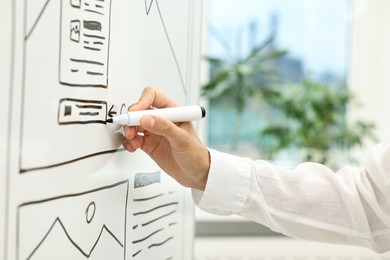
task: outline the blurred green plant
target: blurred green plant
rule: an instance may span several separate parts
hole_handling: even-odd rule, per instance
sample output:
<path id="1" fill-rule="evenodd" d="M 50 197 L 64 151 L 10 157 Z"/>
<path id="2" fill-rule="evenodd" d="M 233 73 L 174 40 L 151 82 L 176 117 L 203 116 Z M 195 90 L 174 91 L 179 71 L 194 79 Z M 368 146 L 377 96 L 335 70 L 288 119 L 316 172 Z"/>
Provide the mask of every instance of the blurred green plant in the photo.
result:
<path id="1" fill-rule="evenodd" d="M 244 108 L 248 102 L 256 98 L 261 98 L 266 99 L 276 94 L 272 88 L 273 84 L 277 81 L 277 72 L 273 65 L 273 61 L 287 54 L 287 51 L 273 48 L 274 35 L 272 34 L 261 43 L 255 46 L 248 52 L 244 54 L 241 50 L 243 36 L 239 33 L 235 46 L 231 46 L 229 42 L 224 40 L 224 38 L 214 32 L 214 34 L 226 52 L 226 58 L 213 57 L 209 56 L 206 58 L 210 66 L 210 78 L 207 84 L 203 86 L 201 94 L 206 97 L 212 102 L 219 100 L 227 100 L 235 107 L 235 121 L 230 145 L 232 150 L 236 149 L 238 144 Z"/>
<path id="2" fill-rule="evenodd" d="M 375 127 L 373 123 L 360 120 L 353 122 L 347 122 L 345 114 L 348 105 L 352 105 L 355 99 L 347 87 L 336 88 L 329 86 L 323 85 L 312 80 L 305 80 L 300 84 L 287 84 L 280 88 L 278 95 L 273 95 L 268 101 L 277 114 L 274 121 L 260 131 L 260 138 L 268 138 L 268 145 L 262 148 L 271 158 L 280 152 L 287 149 L 297 149 L 303 156 L 302 161 L 315 161 L 326 164 L 330 164 L 329 159 L 335 150 L 345 149 L 349 149 L 361 146 L 367 137 L 375 141 L 374 130 Z"/>

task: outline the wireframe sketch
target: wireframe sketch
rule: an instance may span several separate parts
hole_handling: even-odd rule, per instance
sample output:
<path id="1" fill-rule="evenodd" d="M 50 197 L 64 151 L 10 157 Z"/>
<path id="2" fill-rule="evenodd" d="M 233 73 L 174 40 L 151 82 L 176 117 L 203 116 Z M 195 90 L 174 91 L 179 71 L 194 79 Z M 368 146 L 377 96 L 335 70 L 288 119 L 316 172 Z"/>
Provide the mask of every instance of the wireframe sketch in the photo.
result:
<path id="1" fill-rule="evenodd" d="M 191 77 L 194 72 L 192 65 L 193 61 L 193 0 L 171 0 L 167 1 L 149 0 L 132 1 L 92 0 L 38 0 L 34 1 L 20 0 L 16 8 L 22 23 L 24 35 L 23 49 L 22 90 L 23 96 L 21 104 L 21 139 L 20 174 L 53 168 L 97 156 L 114 153 L 120 149 L 121 140 L 114 133 L 118 130 L 113 126 L 106 126 L 107 117 L 115 115 L 126 109 L 137 97 L 130 94 L 141 91 L 131 89 L 135 86 L 141 88 L 150 85 L 159 85 L 173 91 L 176 99 L 184 103 L 188 96 L 190 88 L 197 80 Z M 42 149 L 36 149 L 36 143 L 46 143 Z M 61 153 L 55 152 L 61 146 Z"/>
<path id="2" fill-rule="evenodd" d="M 18 235 L 18 259 L 22 260 L 33 259 L 111 259 L 126 259 L 126 232 L 127 198 L 129 190 L 128 181 L 124 181 L 113 185 L 77 194 L 69 194 L 53 198 L 25 203 L 19 206 Z"/>
<path id="3" fill-rule="evenodd" d="M 107 87 L 108 81 L 108 66 L 110 27 L 110 12 L 111 0 L 102 1 L 90 0 L 72 0 L 70 1 L 62 0 L 61 13 L 61 25 L 60 72 L 60 82 L 65 85 L 78 86 Z"/>
<path id="4" fill-rule="evenodd" d="M 166 20 L 167 19 L 162 12 L 158 0 L 145 0 L 145 11 L 148 16 L 154 4 L 160 18 L 162 26 L 166 35 L 166 38 L 169 44 L 169 47 L 177 69 L 177 73 L 180 78 L 182 88 L 185 94 L 187 94 L 188 90 L 188 83 L 186 77 L 185 78 L 187 72 L 185 70 L 184 63 L 181 64 L 179 60 L 174 47 L 177 43 L 172 39 L 171 39 L 173 34 L 168 32 L 169 31 Z M 188 41 L 187 46 L 190 46 Z"/>
<path id="5" fill-rule="evenodd" d="M 69 124 L 88 124 L 95 123 L 106 124 L 108 109 L 106 101 L 85 100 L 65 98 L 60 100 L 59 107 L 58 118 L 58 122 L 60 125 Z"/>
<path id="6" fill-rule="evenodd" d="M 127 154 L 122 146 L 121 126 L 106 124 L 106 118 L 125 112 L 130 104 L 136 101 L 144 87 L 150 85 L 158 86 L 182 104 L 194 102 L 197 91 L 191 86 L 198 86 L 197 67 L 200 44 L 193 41 L 200 37 L 201 2 L 192 0 L 33 0 L 16 0 L 11 3 L 12 29 L 12 100 L 10 145 L 9 154 L 10 162 L 7 178 L 7 208 L 5 214 L 5 252 L 0 253 L 7 259 L 59 259 L 92 259 L 96 260 L 145 259 L 181 260 L 190 258 L 192 247 L 193 223 L 192 208 L 185 190 L 165 174 L 143 153 Z M 85 183 L 95 176 L 104 176 L 95 183 Z"/>
<path id="7" fill-rule="evenodd" d="M 132 197 L 129 202 L 129 216 L 131 220 L 129 229 L 131 233 L 131 241 L 129 238 L 129 255 L 134 259 L 155 259 L 156 256 L 160 256 L 160 259 L 182 259 L 182 253 L 184 249 L 183 240 L 183 205 L 184 201 L 182 192 L 176 189 L 167 189 L 160 185 L 161 177 L 161 172 L 155 172 L 153 173 L 139 173 L 135 175 Z"/>

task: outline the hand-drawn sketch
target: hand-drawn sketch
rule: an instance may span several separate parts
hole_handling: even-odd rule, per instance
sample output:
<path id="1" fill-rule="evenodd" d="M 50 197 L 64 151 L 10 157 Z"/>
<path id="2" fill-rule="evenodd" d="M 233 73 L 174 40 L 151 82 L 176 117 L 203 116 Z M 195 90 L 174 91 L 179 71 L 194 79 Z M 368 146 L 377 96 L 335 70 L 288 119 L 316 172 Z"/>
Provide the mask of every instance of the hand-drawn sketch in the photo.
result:
<path id="1" fill-rule="evenodd" d="M 182 192 L 176 189 L 170 190 L 165 189 L 160 183 L 161 172 L 155 172 L 153 173 L 139 173 L 135 175 L 134 184 L 134 190 L 132 190 L 132 199 L 129 200 L 130 217 L 130 221 L 132 225 L 129 234 L 131 231 L 131 245 L 128 241 L 131 256 L 135 259 L 153 259 L 153 256 L 159 255 L 163 259 L 182 259 L 182 251 L 177 248 L 184 247 L 182 233 L 183 227 L 183 205 L 184 201 Z"/>
<path id="2" fill-rule="evenodd" d="M 185 78 L 184 75 L 184 68 L 180 67 L 182 66 L 179 62 L 177 55 L 174 48 L 174 42 L 172 42 L 168 27 L 166 24 L 164 16 L 161 11 L 158 1 L 159 0 L 145 0 L 145 11 L 148 16 L 150 12 L 154 1 L 155 1 L 155 5 L 163 27 L 167 40 L 169 44 L 170 50 L 174 59 L 177 70 L 178 75 L 179 75 L 182 87 L 185 94 L 187 94 L 188 91 L 187 86 L 188 88 L 188 83 Z M 190 42 L 187 42 L 188 47 L 190 44 Z"/>
<path id="3" fill-rule="evenodd" d="M 118 129 L 113 126 L 106 126 L 106 118 L 126 110 L 129 104 L 129 97 L 122 95 L 125 86 L 110 86 L 109 81 L 116 82 L 119 76 L 109 74 L 110 70 L 120 70 L 120 66 L 147 66 L 148 74 L 138 75 L 130 71 L 120 77 L 127 77 L 131 80 L 155 76 L 157 81 L 171 86 L 187 97 L 192 81 L 192 66 L 193 44 L 191 36 L 192 32 L 192 19 L 193 0 L 181 1 L 177 0 L 167 3 L 156 0 L 145 0 L 130 5 L 140 14 L 137 18 L 154 30 L 125 35 L 119 35 L 125 29 L 139 26 L 129 18 L 127 26 L 121 30 L 115 29 L 112 36 L 112 11 L 118 11 L 110 0 L 101 1 L 93 0 L 63 0 L 59 1 L 43 0 L 33 4 L 25 0 L 24 20 L 24 55 L 22 119 L 21 152 L 20 173 L 24 173 L 56 167 L 94 156 L 116 152 L 121 144 L 120 140 L 112 141 L 112 132 Z M 142 57 L 129 56 L 125 64 L 117 64 L 114 58 L 126 53 L 123 49 L 130 48 L 138 42 L 142 43 L 151 36 L 156 39 L 152 42 L 161 58 L 148 53 L 148 46 L 138 51 Z M 116 35 L 116 39 L 129 38 L 130 42 L 114 50 L 110 49 L 111 41 Z M 49 146 L 39 150 L 34 149 L 36 142 L 45 142 Z M 49 98 L 36 103 L 36 93 L 41 93 Z M 172 6 L 189 15 L 174 16 Z M 56 135 L 78 137 L 68 139 L 65 145 Z M 52 97 L 57 99 L 59 105 L 57 109 L 52 108 Z M 63 153 L 52 153 L 58 147 L 63 147 Z M 95 140 L 99 135 L 99 145 L 97 148 Z M 81 139 L 85 145 L 79 147 Z M 52 46 L 59 46 L 58 50 Z M 78 149 L 71 149 L 77 145 Z M 123 4 L 117 1 L 116 5 Z M 113 43 L 118 45 L 118 41 Z M 161 62 L 156 62 L 156 58 Z"/>
<path id="4" fill-rule="evenodd" d="M 65 85 L 74 86 L 107 87 L 108 83 L 109 42 L 110 32 L 111 0 L 100 1 L 92 0 L 74 0 L 70 1 L 62 0 L 61 11 L 61 37 L 60 41 L 61 45 L 60 52 L 60 82 Z"/>
<path id="5" fill-rule="evenodd" d="M 129 154 L 122 146 L 123 134 L 121 126 L 106 124 L 106 118 L 125 112 L 130 104 L 136 101 L 144 87 L 152 85 L 160 88 L 184 105 L 197 101 L 198 73 L 200 42 L 194 41 L 200 37 L 201 1 L 187 0 L 171 0 L 167 1 L 151 0 L 138 1 L 116 0 L 17 0 L 6 2 L 6 9 L 0 9 L 0 15 L 10 16 L 12 35 L 12 50 L 8 50 L 11 57 L 10 104 L 7 117 L 10 125 L 3 140 L 9 139 L 5 156 L 7 160 L 5 186 L 3 221 L 4 231 L 0 232 L 0 254 L 6 259 L 24 260 L 29 259 L 97 259 L 127 260 L 132 259 L 189 259 L 192 254 L 193 224 L 193 211 L 188 192 L 159 170 L 158 166 L 144 153 Z M 97 176 L 97 182 L 90 181 Z"/>
<path id="6" fill-rule="evenodd" d="M 105 101 L 87 100 L 72 99 L 68 98 L 65 98 L 60 100 L 58 115 L 58 122 L 60 125 L 71 124 L 88 124 L 95 123 L 106 124 L 107 116 L 107 104 Z"/>
<path id="7" fill-rule="evenodd" d="M 24 203 L 19 206 L 18 235 L 18 259 L 22 260 L 33 259 L 126 259 L 126 234 L 127 200 L 129 189 L 128 180 L 113 185 L 77 194 L 70 194 L 38 201 Z M 115 214 L 111 213 L 115 210 Z"/>

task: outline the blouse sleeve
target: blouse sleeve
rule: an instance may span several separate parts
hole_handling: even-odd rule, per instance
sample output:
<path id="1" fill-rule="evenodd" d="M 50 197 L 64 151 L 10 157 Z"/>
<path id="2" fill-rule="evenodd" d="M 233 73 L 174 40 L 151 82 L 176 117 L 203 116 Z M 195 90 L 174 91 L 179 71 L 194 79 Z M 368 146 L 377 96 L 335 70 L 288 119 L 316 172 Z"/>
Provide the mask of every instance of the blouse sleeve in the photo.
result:
<path id="1" fill-rule="evenodd" d="M 276 166 L 264 160 L 253 160 L 210 150 L 211 164 L 206 188 L 204 192 L 193 190 L 193 198 L 198 207 L 211 213 L 222 215 L 237 214 L 269 227 L 273 230 L 294 237 L 311 240 L 368 247 L 377 252 L 385 252 L 390 250 L 390 142 L 385 142 L 376 146 L 369 155 L 364 168 L 360 169 L 347 166 L 335 172 L 321 164 L 313 163 L 302 163 L 292 170 Z"/>

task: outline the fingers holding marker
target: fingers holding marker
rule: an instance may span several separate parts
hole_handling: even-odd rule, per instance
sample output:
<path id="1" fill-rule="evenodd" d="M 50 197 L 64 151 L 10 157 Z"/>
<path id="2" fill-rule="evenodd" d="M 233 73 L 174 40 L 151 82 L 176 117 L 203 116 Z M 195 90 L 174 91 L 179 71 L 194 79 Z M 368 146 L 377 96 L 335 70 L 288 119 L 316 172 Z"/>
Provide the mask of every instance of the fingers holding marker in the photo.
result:
<path id="1" fill-rule="evenodd" d="M 145 130 L 140 126 L 123 126 L 124 131 L 124 135 L 125 137 L 123 141 L 123 146 L 130 152 L 134 152 L 138 149 L 142 147 L 144 141 L 143 138 L 143 134 Z"/>
<path id="2" fill-rule="evenodd" d="M 132 153 L 136 151 L 138 149 L 133 148 L 133 147 L 128 139 L 124 138 L 122 144 L 124 148 L 128 151 Z"/>
<path id="3" fill-rule="evenodd" d="M 142 148 L 144 141 L 144 137 L 139 135 L 136 135 L 136 136 L 130 139 L 126 138 L 123 139 L 123 144 L 124 148 L 125 148 L 130 152 L 135 152 L 137 149 Z"/>
<path id="4" fill-rule="evenodd" d="M 148 87 L 144 89 L 138 102 L 133 104 L 129 106 L 128 110 L 129 112 L 134 111 L 144 110 L 148 110 L 154 107 L 159 108 L 174 107 L 179 105 L 167 96 L 158 90 L 152 87 Z M 128 126 L 124 126 L 125 136 L 127 139 L 131 139 L 140 133 L 144 132 L 144 129 L 141 127 Z"/>
<path id="5" fill-rule="evenodd" d="M 151 108 L 151 107 L 160 108 L 175 107 L 180 105 L 174 101 L 171 99 L 163 93 L 159 91 L 159 90 L 152 87 L 148 87 L 143 90 L 143 91 L 139 100 L 131 109 L 138 110 L 145 110 Z"/>
<path id="6" fill-rule="evenodd" d="M 125 138 L 129 140 L 135 137 L 136 135 L 137 137 L 137 128 L 133 126 L 123 126 L 125 137 Z"/>
<path id="7" fill-rule="evenodd" d="M 165 137 L 173 147 L 180 149 L 182 145 L 186 143 L 187 137 L 187 132 L 171 121 L 165 118 L 156 116 L 146 115 L 141 119 L 141 124 L 144 129 L 153 134 Z M 192 124 L 188 122 L 180 123 L 180 125 L 187 124 Z"/>
<path id="8" fill-rule="evenodd" d="M 162 137 L 166 139 L 174 149 L 184 150 L 187 139 L 195 132 L 190 121 L 202 119 L 206 114 L 205 109 L 199 105 L 185 106 L 180 107 L 174 102 L 168 98 L 162 97 L 156 89 L 148 88 L 143 93 L 139 102 L 129 107 L 129 112 L 111 118 L 106 122 L 111 123 L 122 124 L 125 137 L 123 143 L 124 147 L 131 152 L 133 152 L 140 148 L 148 150 L 160 142 Z M 150 109 L 150 105 L 157 106 L 163 106 L 159 109 Z"/>
<path id="9" fill-rule="evenodd" d="M 130 126 L 125 126 L 125 136 L 124 140 L 123 145 L 128 151 L 133 152 L 139 149 L 146 149 L 146 152 L 148 152 L 148 148 L 144 146 L 146 139 L 153 138 L 155 141 L 163 137 L 167 139 L 169 143 L 175 147 L 180 147 L 186 138 L 180 138 L 184 133 L 185 137 L 187 133 L 176 124 L 165 118 L 156 116 L 148 115 L 144 115 L 141 120 L 141 126 L 138 127 L 134 126 L 128 127 Z M 180 123 L 180 125 L 187 124 L 191 124 L 189 123 Z M 142 129 L 142 132 L 138 131 L 135 129 Z"/>
<path id="10" fill-rule="evenodd" d="M 124 125 L 123 128 L 124 133 L 125 137 L 124 143 L 125 141 L 126 143 L 126 140 L 130 140 L 136 137 L 137 135 L 137 128 L 133 126 L 128 126 Z M 128 111 L 133 111 L 134 109 L 135 103 L 128 107 Z M 126 148 L 125 144 L 124 144 L 125 148 Z"/>
<path id="11" fill-rule="evenodd" d="M 144 129 L 140 126 L 126 126 L 126 124 L 123 128 L 125 133 L 125 138 L 129 140 L 131 140 L 139 135 L 139 133 L 143 133 L 144 131 Z M 131 111 L 146 110 L 150 108 L 150 106 L 148 106 L 146 102 L 136 102 L 138 103 L 134 103 L 128 107 L 128 111 L 131 112 Z"/>
<path id="12" fill-rule="evenodd" d="M 144 142 L 144 134 L 145 130 L 140 126 L 124 126 L 124 131 L 125 137 L 123 143 L 124 147 L 131 152 L 133 152 L 142 147 Z"/>

